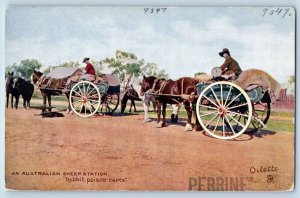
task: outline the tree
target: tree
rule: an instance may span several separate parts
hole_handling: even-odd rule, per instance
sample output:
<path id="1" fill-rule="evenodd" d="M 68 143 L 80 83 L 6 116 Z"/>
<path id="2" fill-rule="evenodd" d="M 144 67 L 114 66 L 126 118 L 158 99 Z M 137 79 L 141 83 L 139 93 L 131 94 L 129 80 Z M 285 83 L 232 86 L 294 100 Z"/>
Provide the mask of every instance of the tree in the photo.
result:
<path id="1" fill-rule="evenodd" d="M 290 89 L 291 93 L 294 93 L 295 77 L 295 75 L 292 75 L 288 77 L 288 82 Z"/>
<path id="2" fill-rule="evenodd" d="M 157 76 L 158 74 L 157 75 L 158 68 L 157 64 L 153 63 L 147 63 L 142 69 L 143 74 L 147 76 Z"/>
<path id="3" fill-rule="evenodd" d="M 141 72 L 141 65 L 144 64 L 144 60 L 138 61 L 136 56 L 135 55 L 135 54 L 117 50 L 115 56 L 115 57 L 105 59 L 100 61 L 100 65 L 107 65 L 109 69 L 110 68 L 113 69 L 112 74 L 116 74 L 122 82 L 124 79 L 126 74 L 127 75 L 139 76 Z"/>
<path id="4" fill-rule="evenodd" d="M 155 77 L 167 79 L 169 78 L 168 75 L 165 70 L 159 70 L 157 76 Z"/>
<path id="5" fill-rule="evenodd" d="M 205 72 L 198 72 L 194 74 L 195 77 L 199 75 L 206 74 Z"/>
<path id="6" fill-rule="evenodd" d="M 128 75 L 129 75 L 137 77 L 142 75 L 153 76 L 161 78 L 168 78 L 168 75 L 165 70 L 158 70 L 158 68 L 157 64 L 153 63 L 146 63 L 144 59 L 139 60 L 135 54 L 117 50 L 115 56 L 115 57 L 103 59 L 104 60 L 100 61 L 100 65 L 105 65 L 109 68 L 113 69 L 112 73 L 117 75 L 122 82 L 127 74 Z"/>
<path id="7" fill-rule="evenodd" d="M 27 80 L 29 80 L 34 70 L 37 70 L 41 68 L 42 66 L 42 65 L 38 60 L 34 59 L 24 59 L 26 60 L 22 60 L 19 64 L 15 63 L 13 65 L 6 67 L 6 71 L 14 72 L 14 75 L 22 77 Z"/>

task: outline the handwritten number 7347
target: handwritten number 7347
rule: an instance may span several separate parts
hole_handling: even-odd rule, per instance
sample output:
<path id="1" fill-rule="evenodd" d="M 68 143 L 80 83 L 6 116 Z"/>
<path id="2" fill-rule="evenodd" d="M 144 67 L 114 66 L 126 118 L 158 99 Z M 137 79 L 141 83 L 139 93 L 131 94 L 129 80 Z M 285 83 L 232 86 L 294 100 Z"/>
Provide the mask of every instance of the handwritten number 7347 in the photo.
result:
<path id="1" fill-rule="evenodd" d="M 155 13 L 164 12 L 168 9 L 166 8 L 144 8 L 144 13 Z"/>
<path id="2" fill-rule="evenodd" d="M 269 16 L 276 15 L 274 16 L 278 15 L 277 16 L 281 15 L 282 17 L 283 18 L 287 16 L 291 16 L 291 13 L 289 12 L 290 10 L 290 8 L 284 8 L 286 9 L 281 8 L 273 9 L 264 8 L 263 11 L 263 17 L 267 16 L 265 15 L 271 15 Z"/>

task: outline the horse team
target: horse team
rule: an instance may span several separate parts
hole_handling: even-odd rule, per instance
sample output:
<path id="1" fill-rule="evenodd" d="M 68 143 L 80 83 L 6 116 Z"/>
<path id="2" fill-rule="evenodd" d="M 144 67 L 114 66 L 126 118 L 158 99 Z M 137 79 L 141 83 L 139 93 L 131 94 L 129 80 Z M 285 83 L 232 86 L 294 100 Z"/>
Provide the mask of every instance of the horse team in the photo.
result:
<path id="1" fill-rule="evenodd" d="M 148 122 L 152 120 L 149 117 L 149 108 L 151 103 L 153 104 L 153 108 L 157 113 L 157 127 L 162 127 L 166 126 L 166 105 L 171 103 L 173 110 L 170 121 L 174 123 L 178 121 L 178 114 L 181 104 L 183 104 L 188 116 L 185 130 L 188 131 L 193 130 L 191 122 L 193 110 L 193 98 L 184 98 L 183 95 L 188 95 L 191 97 L 196 94 L 196 86 L 198 81 L 193 78 L 181 78 L 175 81 L 172 80 L 160 79 L 153 76 L 145 77 L 142 79 L 131 76 L 127 76 L 123 82 L 120 90 L 124 92 L 121 102 L 121 112 L 124 113 L 128 99 L 136 112 L 134 101 L 142 101 L 144 112 L 144 122 Z M 34 71 L 31 77 L 31 82 L 27 81 L 20 77 L 14 76 L 13 72 L 8 72 L 6 79 L 6 106 L 8 109 L 9 103 L 9 97 L 11 94 L 11 108 L 18 108 L 19 97 L 22 96 L 23 100 L 23 107 L 25 108 L 30 107 L 30 103 L 34 90 L 34 85 L 42 74 L 42 72 Z M 51 93 L 46 93 L 41 90 L 42 96 L 43 96 L 44 108 L 46 105 L 46 101 L 48 98 L 49 108 L 51 108 Z M 197 131 L 200 126 L 197 121 L 195 127 Z M 13 98 L 15 98 L 15 104 L 13 104 Z M 70 112 L 70 104 L 68 109 Z M 162 113 L 162 119 L 160 118 Z"/>

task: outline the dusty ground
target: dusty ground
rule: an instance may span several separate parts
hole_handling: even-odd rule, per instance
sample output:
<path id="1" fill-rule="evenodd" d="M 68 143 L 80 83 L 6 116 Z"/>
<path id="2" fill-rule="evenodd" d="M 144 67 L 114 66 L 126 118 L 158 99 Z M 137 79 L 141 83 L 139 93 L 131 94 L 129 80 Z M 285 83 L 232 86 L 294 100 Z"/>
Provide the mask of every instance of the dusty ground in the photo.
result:
<path id="1" fill-rule="evenodd" d="M 293 167 L 294 157 L 293 151 L 294 143 L 294 133 L 276 133 L 269 131 L 264 131 L 260 134 L 249 135 L 245 134 L 235 141 L 224 141 L 212 138 L 201 132 L 183 132 L 183 123 L 160 129 L 154 128 L 154 122 L 145 124 L 141 121 L 143 115 L 109 116 L 101 116 L 93 118 L 81 118 L 74 115 L 63 114 L 66 117 L 56 118 L 43 118 L 37 114 L 41 111 L 34 109 L 26 110 L 22 108 L 18 110 L 6 109 L 6 182 L 7 188 L 18 189 L 69 189 L 156 190 L 188 190 L 190 184 L 193 190 L 199 190 L 199 176 L 201 183 L 201 190 L 214 190 L 230 189 L 232 183 L 225 181 L 238 181 L 238 190 L 284 190 L 291 189 L 293 185 L 294 165 Z M 60 175 L 24 175 L 23 172 L 59 172 Z M 262 166 L 266 168 L 274 166 L 267 172 L 251 173 L 250 171 L 260 170 Z M 97 172 L 97 174 L 86 176 L 83 172 Z M 63 176 L 64 172 L 72 173 L 74 175 Z M 244 181 L 239 182 L 243 177 Z M 73 179 L 78 181 L 69 181 Z"/>

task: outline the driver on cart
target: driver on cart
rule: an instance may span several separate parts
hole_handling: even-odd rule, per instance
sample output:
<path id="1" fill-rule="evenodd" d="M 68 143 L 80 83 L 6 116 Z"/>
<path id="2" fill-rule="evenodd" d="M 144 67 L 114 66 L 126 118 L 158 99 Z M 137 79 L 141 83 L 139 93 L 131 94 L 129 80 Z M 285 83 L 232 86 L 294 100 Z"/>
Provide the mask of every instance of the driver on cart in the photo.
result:
<path id="1" fill-rule="evenodd" d="M 222 71 L 222 77 L 228 80 L 230 79 L 234 80 L 238 78 L 242 71 L 237 61 L 231 57 L 229 50 L 226 48 L 225 48 L 221 51 L 223 52 L 219 52 L 219 55 L 224 58 L 225 58 L 225 60 L 224 62 L 220 67 Z"/>
<path id="2" fill-rule="evenodd" d="M 87 64 L 86 65 L 85 69 L 84 70 L 83 75 L 79 78 L 81 79 L 89 81 L 94 81 L 95 79 L 95 69 L 93 65 L 89 62 L 90 58 L 85 57 L 83 60 L 83 63 Z"/>

